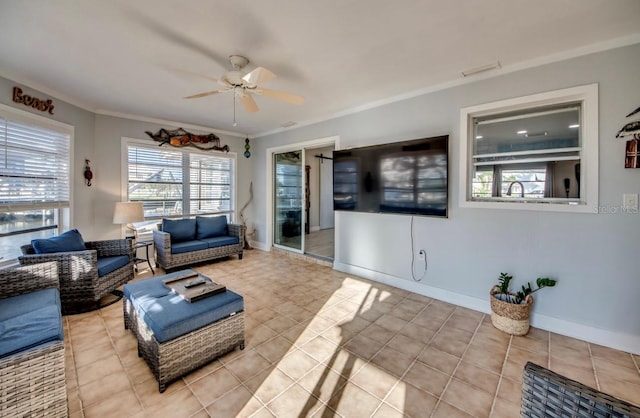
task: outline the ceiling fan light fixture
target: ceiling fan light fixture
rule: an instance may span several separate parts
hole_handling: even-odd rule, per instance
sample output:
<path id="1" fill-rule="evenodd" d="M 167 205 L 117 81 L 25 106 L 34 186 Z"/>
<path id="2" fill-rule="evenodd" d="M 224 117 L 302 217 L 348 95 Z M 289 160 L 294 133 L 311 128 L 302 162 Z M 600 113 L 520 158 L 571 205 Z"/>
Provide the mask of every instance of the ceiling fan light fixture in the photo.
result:
<path id="1" fill-rule="evenodd" d="M 229 55 L 229 60 L 234 68 L 234 69 L 239 70 L 243 69 L 249 63 L 249 59 L 243 56 L 239 55 Z"/>
<path id="2" fill-rule="evenodd" d="M 218 79 L 206 76 L 202 77 L 216 82 L 224 87 L 223 89 L 200 93 L 185 97 L 187 99 L 200 98 L 220 93 L 233 92 L 233 119 L 232 126 L 237 127 L 236 116 L 236 96 L 242 105 L 245 111 L 252 113 L 258 112 L 259 108 L 253 96 L 257 94 L 294 104 L 300 104 L 304 103 L 304 97 L 281 91 L 262 88 L 261 84 L 276 78 L 275 74 L 269 70 L 263 67 L 257 67 L 246 73 L 242 70 L 248 65 L 249 61 L 246 57 L 238 55 L 230 55 L 229 60 L 233 68 Z M 186 72 L 193 75 L 199 75 L 195 73 Z"/>

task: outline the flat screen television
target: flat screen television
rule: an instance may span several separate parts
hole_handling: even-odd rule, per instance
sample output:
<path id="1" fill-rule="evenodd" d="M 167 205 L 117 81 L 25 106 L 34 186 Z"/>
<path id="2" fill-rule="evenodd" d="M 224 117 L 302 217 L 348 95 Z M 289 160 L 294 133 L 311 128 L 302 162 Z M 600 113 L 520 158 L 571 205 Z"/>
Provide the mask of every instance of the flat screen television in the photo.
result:
<path id="1" fill-rule="evenodd" d="M 333 194 L 334 210 L 377 213 L 392 213 L 444 217 L 448 217 L 448 135 L 392 143 L 334 151 L 333 156 Z"/>

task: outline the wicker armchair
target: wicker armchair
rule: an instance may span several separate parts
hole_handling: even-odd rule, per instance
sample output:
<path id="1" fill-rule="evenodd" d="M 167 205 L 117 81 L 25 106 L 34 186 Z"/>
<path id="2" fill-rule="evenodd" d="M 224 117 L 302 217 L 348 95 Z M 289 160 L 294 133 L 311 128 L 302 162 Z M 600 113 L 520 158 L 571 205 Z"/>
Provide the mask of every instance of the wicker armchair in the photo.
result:
<path id="1" fill-rule="evenodd" d="M 587 417 L 636 418 L 640 417 L 640 408 L 553 372 L 541 366 L 528 362 L 525 367 L 522 396 L 521 417 L 563 417 L 574 418 Z"/>
<path id="2" fill-rule="evenodd" d="M 68 416 L 65 369 L 64 341 L 56 340 L 26 351 L 0 358 L 0 416 L 52 416 L 57 417 Z M 0 270 L 0 299 L 11 297 L 47 288 L 58 288 L 57 267 L 56 263 L 51 262 L 29 266 Z"/>
<path id="3" fill-rule="evenodd" d="M 58 262 L 58 275 L 60 282 L 61 301 L 63 306 L 63 311 L 73 311 L 76 305 L 97 304 L 99 300 L 130 280 L 134 277 L 134 261 L 132 241 L 128 239 L 118 239 L 114 240 L 92 241 L 85 242 L 86 250 L 82 251 L 36 254 L 31 244 L 21 246 L 23 255 L 18 258 L 20 265 L 28 265 L 51 261 Z M 97 262 L 100 257 L 118 256 L 125 255 L 129 257 L 129 263 L 101 277 L 99 276 Z"/>

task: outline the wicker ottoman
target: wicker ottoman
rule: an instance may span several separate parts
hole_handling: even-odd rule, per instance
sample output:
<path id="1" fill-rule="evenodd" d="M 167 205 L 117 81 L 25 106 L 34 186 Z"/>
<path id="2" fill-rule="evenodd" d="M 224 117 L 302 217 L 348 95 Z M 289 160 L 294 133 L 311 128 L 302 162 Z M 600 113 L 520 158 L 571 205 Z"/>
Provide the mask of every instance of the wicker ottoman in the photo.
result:
<path id="1" fill-rule="evenodd" d="M 124 327 L 131 330 L 138 340 L 138 355 L 143 357 L 149 366 L 159 384 L 159 391 L 163 393 L 168 384 L 195 369 L 236 348 L 244 349 L 244 310 L 243 297 L 229 290 L 191 303 L 174 293 L 163 284 L 163 280 L 189 273 L 196 273 L 192 270 L 184 270 L 170 274 L 127 284 L 124 288 L 123 308 L 124 312 Z"/>

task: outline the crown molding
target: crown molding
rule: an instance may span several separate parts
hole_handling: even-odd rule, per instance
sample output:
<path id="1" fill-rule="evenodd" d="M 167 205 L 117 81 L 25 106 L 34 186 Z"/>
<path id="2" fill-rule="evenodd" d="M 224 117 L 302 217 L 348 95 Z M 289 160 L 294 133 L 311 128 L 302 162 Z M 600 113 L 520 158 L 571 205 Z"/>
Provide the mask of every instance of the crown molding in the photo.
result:
<path id="1" fill-rule="evenodd" d="M 492 78 L 527 69 L 541 66 L 595 53 L 632 45 L 640 43 L 640 33 L 631 35 L 589 45 L 513 64 L 509 64 L 486 72 L 463 77 L 460 71 L 455 71 L 459 78 L 412 91 L 371 102 L 321 117 L 299 122 L 294 126 L 287 128 L 280 128 L 252 135 L 258 138 L 319 123 L 353 114 L 435 92 L 475 82 L 481 80 Z"/>
<path id="2" fill-rule="evenodd" d="M 212 132 L 219 134 L 241 138 L 251 137 L 249 135 L 240 133 L 222 130 L 212 127 L 174 121 L 137 115 L 124 113 L 101 109 L 98 109 L 94 112 L 98 115 L 109 116 L 138 121 L 158 124 L 163 125 L 168 125 L 177 128 L 181 127 L 207 132 Z"/>

